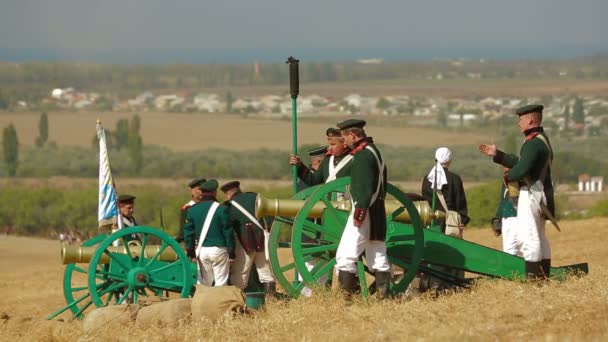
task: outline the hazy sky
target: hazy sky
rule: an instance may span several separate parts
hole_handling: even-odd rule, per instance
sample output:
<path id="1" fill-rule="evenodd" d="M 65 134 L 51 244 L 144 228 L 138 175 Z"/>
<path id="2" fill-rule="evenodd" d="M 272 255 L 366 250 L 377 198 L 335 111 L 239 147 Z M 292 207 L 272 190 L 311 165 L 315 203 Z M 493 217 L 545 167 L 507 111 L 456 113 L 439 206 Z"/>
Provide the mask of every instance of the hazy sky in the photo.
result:
<path id="1" fill-rule="evenodd" d="M 506 1 L 486 0 L 405 0 L 393 1 L 371 0 L 304 0 L 300 1 L 276 0 L 209 1 L 193 0 L 0 0 L 0 48 L 110 49 L 115 48 L 322 48 L 394 48 L 415 47 L 424 48 L 447 47 L 510 47 L 584 45 L 602 48 L 608 46 L 608 0 L 510 0 Z"/>

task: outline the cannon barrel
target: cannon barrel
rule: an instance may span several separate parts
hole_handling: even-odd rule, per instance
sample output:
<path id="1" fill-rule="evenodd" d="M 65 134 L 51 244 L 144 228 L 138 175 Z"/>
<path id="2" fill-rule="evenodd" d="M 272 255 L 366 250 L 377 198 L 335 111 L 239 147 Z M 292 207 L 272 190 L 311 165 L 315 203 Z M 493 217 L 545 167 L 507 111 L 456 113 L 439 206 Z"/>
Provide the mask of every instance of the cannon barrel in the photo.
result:
<path id="1" fill-rule="evenodd" d="M 293 199 L 270 199 L 258 194 L 256 201 L 255 214 L 257 218 L 268 216 L 274 216 L 295 217 L 303 206 L 306 201 Z M 423 225 L 428 225 L 434 219 L 440 221 L 445 221 L 445 212 L 437 210 L 434 213 L 427 201 L 414 201 L 413 203 L 417 210 L 421 218 Z M 322 217 L 323 212 L 326 207 L 324 203 L 319 202 L 309 211 L 309 218 L 318 218 Z M 391 213 L 403 206 L 398 200 L 387 200 L 385 203 L 385 209 L 387 213 Z M 350 210 L 350 201 L 331 201 L 332 207 L 342 210 Z M 395 221 L 404 222 L 410 222 L 410 218 L 407 210 L 403 210 L 400 214 L 395 217 Z"/>
<path id="2" fill-rule="evenodd" d="M 78 263 L 89 263 L 96 251 L 97 247 L 93 246 L 89 247 L 66 245 L 62 247 L 61 254 L 62 264 Z M 167 247 L 158 257 L 158 260 L 163 261 L 177 261 L 177 254 L 171 247 Z M 147 245 L 144 250 L 144 258 L 151 258 L 160 250 L 161 246 L 159 245 Z M 125 246 L 111 246 L 106 249 L 109 253 L 116 253 L 127 254 Z M 142 248 L 136 244 L 129 246 L 130 254 L 134 257 L 139 257 Z M 102 264 L 110 264 L 110 256 L 105 253 L 101 257 L 99 263 Z"/>

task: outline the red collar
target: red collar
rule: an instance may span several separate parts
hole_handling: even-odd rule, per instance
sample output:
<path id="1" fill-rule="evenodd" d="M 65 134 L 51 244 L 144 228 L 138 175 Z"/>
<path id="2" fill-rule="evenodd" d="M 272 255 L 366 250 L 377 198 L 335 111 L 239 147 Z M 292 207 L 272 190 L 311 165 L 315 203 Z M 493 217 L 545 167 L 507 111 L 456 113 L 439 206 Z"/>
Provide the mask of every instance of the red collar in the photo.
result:
<path id="1" fill-rule="evenodd" d="M 540 134 L 540 132 L 534 132 L 526 136 L 525 141 L 529 141 L 536 137 L 536 136 Z"/>

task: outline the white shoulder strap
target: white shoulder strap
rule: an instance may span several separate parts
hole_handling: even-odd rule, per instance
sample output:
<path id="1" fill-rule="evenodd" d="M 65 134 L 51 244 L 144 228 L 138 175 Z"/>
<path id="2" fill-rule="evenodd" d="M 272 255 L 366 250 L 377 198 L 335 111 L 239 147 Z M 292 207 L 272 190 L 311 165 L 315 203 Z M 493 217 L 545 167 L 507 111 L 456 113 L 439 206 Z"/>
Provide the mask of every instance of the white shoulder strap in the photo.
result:
<path id="1" fill-rule="evenodd" d="M 198 242 L 197 248 L 196 251 L 197 257 L 200 252 L 201 251 L 199 251 L 205 239 L 216 211 L 219 206 L 219 203 L 214 201 L 211 206 L 208 212 L 204 222 Z"/>
<path id="2" fill-rule="evenodd" d="M 326 180 L 325 182 L 327 183 L 336 179 L 337 173 L 346 165 L 353 159 L 353 155 L 350 154 L 346 156 L 334 167 L 333 163 L 334 159 L 334 158 L 333 154 L 330 158 L 329 163 L 329 175 Z"/>
<path id="3" fill-rule="evenodd" d="M 379 178 L 376 191 L 372 196 L 372 200 L 370 203 L 374 202 L 378 196 L 383 182 L 383 174 L 385 166 L 383 159 L 382 162 L 379 157 L 373 148 L 368 145 L 366 148 L 367 150 L 371 151 L 375 158 L 377 162 L 379 170 Z"/>
<path id="4" fill-rule="evenodd" d="M 269 247 L 270 233 L 265 229 L 262 226 L 256 218 L 252 215 L 244 208 L 234 200 L 231 200 L 230 203 L 242 213 L 253 223 L 260 229 L 261 229 L 264 234 L 265 239 L 264 243 L 265 249 L 264 247 L 265 256 L 266 260 L 270 260 L 269 255 Z"/>

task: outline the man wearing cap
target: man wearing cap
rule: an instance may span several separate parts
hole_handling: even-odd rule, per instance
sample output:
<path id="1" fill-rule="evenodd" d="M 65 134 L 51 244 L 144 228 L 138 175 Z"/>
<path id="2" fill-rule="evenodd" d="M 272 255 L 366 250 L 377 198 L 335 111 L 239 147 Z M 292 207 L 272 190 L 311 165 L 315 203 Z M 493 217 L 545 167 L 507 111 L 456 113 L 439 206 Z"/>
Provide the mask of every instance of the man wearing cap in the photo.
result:
<path id="1" fill-rule="evenodd" d="M 357 266 L 360 254 L 365 250 L 368 267 L 375 275 L 378 298 L 386 298 L 389 294 L 390 267 L 387 256 L 385 244 L 386 230 L 385 198 L 386 194 L 387 170 L 381 154 L 371 137 L 367 137 L 363 128 L 366 122 L 362 120 L 350 119 L 336 125 L 341 129 L 341 133 L 345 143 L 353 150 L 349 153 L 353 155 L 352 165 L 350 169 L 351 183 L 349 190 L 352 206 L 349 216 L 336 253 L 336 267 L 339 272 L 338 276 L 341 289 L 350 294 L 355 293 Z"/>
<path id="2" fill-rule="evenodd" d="M 134 202 L 136 198 L 135 196 L 127 194 L 123 194 L 118 196 L 118 207 L 120 214 L 120 218 L 122 222 L 122 229 L 138 225 L 134 217 Z M 133 234 L 125 238 L 129 241 L 134 240 L 139 240 L 139 236 L 137 234 Z M 113 232 L 117 230 L 116 228 Z"/>
<path id="3" fill-rule="evenodd" d="M 229 218 L 237 238 L 235 240 L 235 261 L 231 271 L 230 279 L 233 285 L 244 290 L 248 284 L 252 266 L 255 265 L 260 282 L 263 284 L 266 295 L 274 295 L 276 291 L 276 283 L 266 259 L 265 255 L 267 239 L 269 239 L 266 224 L 264 220 L 259 220 L 255 218 L 255 207 L 256 199 L 258 194 L 253 192 L 241 192 L 239 180 L 225 183 L 221 188 L 228 200 L 226 202 Z"/>
<path id="4" fill-rule="evenodd" d="M 299 177 L 307 184 L 311 186 L 330 182 L 337 178 L 349 175 L 352 160 L 354 156 L 349 154 L 350 148 L 344 143 L 344 139 L 338 129 L 334 128 L 328 128 L 326 132 L 328 143 L 330 147 L 329 150 L 321 147 L 309 152 L 309 154 L 313 153 L 321 155 L 321 151 L 324 153 L 316 172 L 305 167 L 298 157 L 292 155 L 290 158 L 290 165 L 297 165 Z"/>
<path id="5" fill-rule="evenodd" d="M 234 243 L 233 230 L 229 218 L 227 208 L 217 202 L 216 195 L 218 183 L 214 178 L 199 185 L 202 195 L 202 201 L 187 209 L 186 220 L 184 227 L 184 239 L 188 256 L 193 260 L 197 261 L 199 273 L 202 277 L 202 285 L 211 286 L 215 281 L 215 286 L 223 286 L 228 283 L 230 268 L 230 264 L 234 259 Z"/>
<path id="6" fill-rule="evenodd" d="M 448 208 L 444 208 L 442 201 L 437 201 L 438 209 L 446 212 L 449 210 L 458 212 L 460 215 L 462 226 L 460 227 L 461 231 L 467 225 L 469 221 L 467 202 L 462 180 L 458 174 L 454 173 L 448 169 L 452 162 L 452 152 L 446 147 L 439 147 L 435 153 L 435 160 L 436 164 L 423 179 L 422 184 L 422 195 L 431 205 L 433 197 L 433 190 L 439 190 L 443 196 Z M 442 232 L 445 232 L 445 225 L 442 225 Z"/>
<path id="7" fill-rule="evenodd" d="M 493 158 L 494 162 L 510 169 L 504 173 L 505 181 L 509 186 L 510 196 L 514 196 L 514 189 L 511 184 L 519 184 L 519 191 L 516 208 L 517 212 L 517 239 L 521 247 L 521 251 L 525 260 L 525 271 L 528 278 L 533 279 L 539 279 L 548 278 L 550 274 L 551 256 L 551 250 L 545 232 L 545 220 L 549 219 L 559 229 L 558 225 L 555 220 L 553 183 L 551 177 L 551 165 L 553 157 L 553 151 L 548 138 L 541 125 L 543 105 L 528 105 L 517 109 L 518 123 L 519 129 L 525 136 L 525 140 L 521 148 L 519 157 L 499 151 L 495 144 L 483 144 L 478 146 L 480 152 Z"/>
<path id="8" fill-rule="evenodd" d="M 177 242 L 181 242 L 185 239 L 183 237 L 184 227 L 186 220 L 186 215 L 187 209 L 194 205 L 194 204 L 199 203 L 202 199 L 202 192 L 198 186 L 203 183 L 206 182 L 206 178 L 196 178 L 189 182 L 188 186 L 190 190 L 191 200 L 185 204 L 180 208 L 180 215 L 179 232 L 175 238 Z"/>

